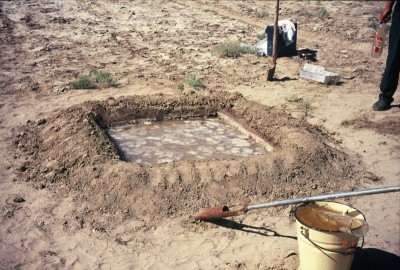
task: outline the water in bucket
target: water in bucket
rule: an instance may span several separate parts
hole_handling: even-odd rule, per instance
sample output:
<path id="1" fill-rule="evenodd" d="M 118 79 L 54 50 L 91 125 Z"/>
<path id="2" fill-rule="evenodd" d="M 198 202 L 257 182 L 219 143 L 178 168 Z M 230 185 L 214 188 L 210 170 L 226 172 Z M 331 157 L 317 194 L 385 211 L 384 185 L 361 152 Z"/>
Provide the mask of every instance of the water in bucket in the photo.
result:
<path id="1" fill-rule="evenodd" d="M 300 208 L 298 210 L 298 218 L 304 223 L 310 227 L 328 231 L 338 231 L 355 235 L 356 236 L 361 237 L 365 236 L 369 229 L 368 223 L 365 220 L 354 217 L 345 212 L 339 212 L 325 205 L 311 204 L 306 207 Z"/>
<path id="2" fill-rule="evenodd" d="M 300 205 L 296 208 L 295 213 L 298 241 L 300 264 L 300 270 L 350 270 L 354 255 L 360 242 L 363 246 L 363 237 L 368 230 L 368 225 L 363 214 L 356 209 L 340 203 L 330 202 L 316 202 L 314 203 L 308 203 Z"/>

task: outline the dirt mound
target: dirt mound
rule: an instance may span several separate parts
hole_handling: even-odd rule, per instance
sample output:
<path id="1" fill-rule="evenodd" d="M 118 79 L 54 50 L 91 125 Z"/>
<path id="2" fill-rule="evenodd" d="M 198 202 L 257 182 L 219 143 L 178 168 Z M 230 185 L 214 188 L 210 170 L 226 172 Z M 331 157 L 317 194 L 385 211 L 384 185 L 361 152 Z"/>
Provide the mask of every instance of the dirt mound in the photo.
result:
<path id="1" fill-rule="evenodd" d="M 14 143 L 18 150 L 18 160 L 25 160 L 16 168 L 20 179 L 30 181 L 39 188 L 49 188 L 61 196 L 73 196 L 74 206 L 71 210 L 70 219 L 80 219 L 83 223 L 90 222 L 91 226 L 98 229 L 112 227 L 124 220 L 133 218 L 146 220 L 146 224 L 150 224 L 158 219 L 169 216 L 188 216 L 203 207 L 223 204 L 252 203 L 317 194 L 342 189 L 350 184 L 354 184 L 353 178 L 356 174 L 353 163 L 346 154 L 334 146 L 334 141 L 319 127 L 311 125 L 300 119 L 296 119 L 276 109 L 248 101 L 239 94 L 222 92 L 174 96 L 159 95 L 149 96 L 138 96 L 116 99 L 112 98 L 102 102 L 88 102 L 67 109 L 54 112 L 50 117 L 28 122 L 17 134 Z M 151 166 L 145 166 L 121 160 L 117 149 L 107 134 L 107 127 L 114 122 L 147 118 L 168 119 L 215 116 L 222 111 L 228 113 L 247 128 L 257 133 L 274 147 L 274 151 L 259 155 L 226 160 L 178 161 Z"/>
<path id="2" fill-rule="evenodd" d="M 361 129 L 370 129 L 382 134 L 388 134 L 397 135 L 399 130 L 400 130 L 400 119 L 395 118 L 383 119 L 377 122 L 372 121 L 365 115 L 363 115 L 350 120 L 345 120 L 340 123 L 344 126 L 354 126 L 354 128 Z"/>

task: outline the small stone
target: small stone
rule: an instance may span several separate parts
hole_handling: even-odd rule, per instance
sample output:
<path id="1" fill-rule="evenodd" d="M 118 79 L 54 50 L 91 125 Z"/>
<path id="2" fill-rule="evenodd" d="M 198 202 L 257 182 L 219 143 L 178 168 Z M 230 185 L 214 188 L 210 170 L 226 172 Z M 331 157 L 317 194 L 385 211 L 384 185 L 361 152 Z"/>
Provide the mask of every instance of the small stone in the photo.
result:
<path id="1" fill-rule="evenodd" d="M 46 119 L 42 118 L 37 122 L 38 127 L 39 126 L 42 125 L 46 123 Z"/>
<path id="2" fill-rule="evenodd" d="M 318 186 L 315 184 L 314 184 L 310 187 L 313 189 L 317 189 Z"/>
<path id="3" fill-rule="evenodd" d="M 34 83 L 31 87 L 31 91 L 34 91 L 35 92 L 39 90 L 39 84 L 38 83 Z"/>
<path id="4" fill-rule="evenodd" d="M 14 202 L 19 203 L 25 202 L 26 201 L 22 196 L 18 195 L 14 198 Z"/>
<path id="5" fill-rule="evenodd" d="M 20 173 L 21 172 L 25 172 L 27 170 L 27 166 L 25 164 L 23 165 L 19 168 Z"/>

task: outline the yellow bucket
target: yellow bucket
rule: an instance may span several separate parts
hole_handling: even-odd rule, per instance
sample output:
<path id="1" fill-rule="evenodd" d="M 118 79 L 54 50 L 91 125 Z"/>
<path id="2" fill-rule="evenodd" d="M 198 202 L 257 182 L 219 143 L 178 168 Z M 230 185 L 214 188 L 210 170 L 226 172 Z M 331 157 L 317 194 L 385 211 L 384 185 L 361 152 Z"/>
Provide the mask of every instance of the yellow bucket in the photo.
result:
<path id="1" fill-rule="evenodd" d="M 340 203 L 330 202 L 316 202 L 299 205 L 295 210 L 295 213 L 299 252 L 300 266 L 300 270 L 350 270 L 356 248 L 358 244 L 360 236 L 355 235 L 350 232 L 343 232 L 343 230 L 331 229 L 324 228 L 323 226 L 315 226 L 321 224 L 311 224 L 305 215 L 310 208 L 321 207 L 340 213 L 346 213 L 346 217 L 352 218 L 365 221 L 364 215 L 356 209 Z M 364 240 L 361 235 L 362 241 L 362 247 Z"/>

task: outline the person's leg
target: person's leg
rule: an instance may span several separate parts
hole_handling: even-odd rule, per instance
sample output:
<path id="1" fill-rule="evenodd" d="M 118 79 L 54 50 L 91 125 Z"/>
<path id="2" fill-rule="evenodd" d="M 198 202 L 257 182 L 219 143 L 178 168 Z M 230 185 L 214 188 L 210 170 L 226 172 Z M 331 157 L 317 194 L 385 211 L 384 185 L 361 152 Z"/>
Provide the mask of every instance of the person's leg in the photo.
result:
<path id="1" fill-rule="evenodd" d="M 378 102 L 375 103 L 373 107 L 374 110 L 385 110 L 390 109 L 391 105 L 390 105 L 393 101 L 393 96 L 397 88 L 398 84 L 400 68 L 400 11 L 393 11 L 392 24 L 389 36 L 389 48 L 385 71 L 381 82 L 380 87 L 381 93 L 380 93 Z"/>

